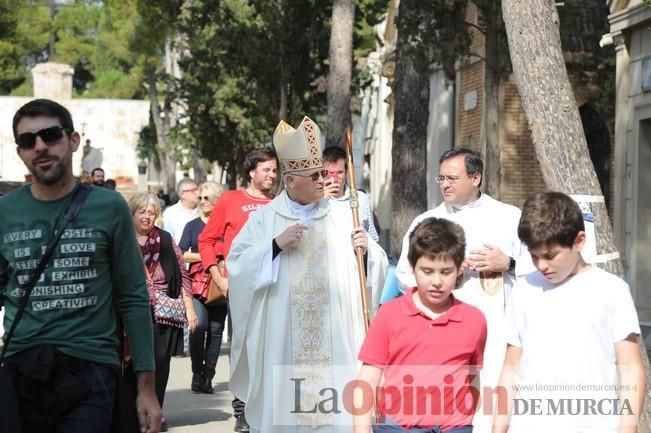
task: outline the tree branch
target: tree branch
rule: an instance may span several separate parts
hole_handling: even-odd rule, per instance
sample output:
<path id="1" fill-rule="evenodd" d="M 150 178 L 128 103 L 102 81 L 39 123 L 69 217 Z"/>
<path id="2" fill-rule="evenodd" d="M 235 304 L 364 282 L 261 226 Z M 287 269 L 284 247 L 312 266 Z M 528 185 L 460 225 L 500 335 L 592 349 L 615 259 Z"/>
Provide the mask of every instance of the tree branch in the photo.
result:
<path id="1" fill-rule="evenodd" d="M 479 54 L 471 52 L 465 55 L 468 57 L 476 58 L 483 61 L 488 64 L 489 63 L 486 57 L 483 56 Z"/>
<path id="2" fill-rule="evenodd" d="M 487 34 L 486 33 L 484 29 L 483 29 L 479 26 L 473 23 L 467 21 L 463 21 L 466 25 L 476 29 L 478 31 L 483 35 Z"/>

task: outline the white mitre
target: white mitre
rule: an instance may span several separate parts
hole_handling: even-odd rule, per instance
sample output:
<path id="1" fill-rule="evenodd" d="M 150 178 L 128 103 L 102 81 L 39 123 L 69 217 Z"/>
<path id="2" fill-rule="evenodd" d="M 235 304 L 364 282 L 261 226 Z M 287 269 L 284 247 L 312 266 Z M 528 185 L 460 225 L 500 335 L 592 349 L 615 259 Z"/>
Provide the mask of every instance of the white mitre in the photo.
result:
<path id="1" fill-rule="evenodd" d="M 319 128 L 309 117 L 305 117 L 297 129 L 283 121 L 279 123 L 274 132 L 273 139 L 273 144 L 281 164 L 281 168 L 283 172 L 301 171 L 316 168 L 322 168 L 321 133 Z"/>

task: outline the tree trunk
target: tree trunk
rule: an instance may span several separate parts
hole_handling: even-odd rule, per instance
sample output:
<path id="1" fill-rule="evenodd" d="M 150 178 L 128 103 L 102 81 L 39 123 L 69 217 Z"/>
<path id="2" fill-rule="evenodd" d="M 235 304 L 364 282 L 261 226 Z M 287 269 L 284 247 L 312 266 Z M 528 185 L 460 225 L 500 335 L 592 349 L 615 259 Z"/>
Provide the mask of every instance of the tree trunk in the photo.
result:
<path id="1" fill-rule="evenodd" d="M 169 134 L 169 115 L 162 116 L 158 98 L 158 93 L 156 85 L 156 75 L 153 67 L 149 67 L 147 75 L 148 85 L 149 89 L 150 107 L 151 112 L 156 131 L 157 145 L 159 153 L 162 157 L 161 166 L 161 173 L 164 180 L 164 188 L 167 193 L 176 188 L 176 162 L 173 158 L 172 153 L 168 151 L 167 138 Z"/>
<path id="2" fill-rule="evenodd" d="M 288 121 L 288 109 L 287 74 L 285 69 L 281 61 L 280 86 L 280 104 L 278 117 L 279 122 L 281 120 Z"/>
<path id="3" fill-rule="evenodd" d="M 196 183 L 199 184 L 205 182 L 207 179 L 207 172 L 200 154 L 196 149 L 192 149 L 191 151 L 192 165 L 194 174 L 193 176 Z"/>
<path id="4" fill-rule="evenodd" d="M 485 122 L 484 126 L 485 144 L 485 153 L 484 157 L 485 165 L 484 175 L 485 183 L 484 187 L 487 194 L 497 199 L 500 198 L 501 167 L 500 158 L 499 127 L 499 96 L 500 78 L 498 68 L 497 56 L 499 55 L 497 47 L 498 43 L 498 32 L 493 23 L 493 19 L 486 20 L 485 47 L 485 56 L 486 60 L 485 67 Z"/>
<path id="5" fill-rule="evenodd" d="M 392 152 L 392 201 L 390 239 L 390 253 L 397 258 L 399 255 L 405 230 L 416 216 L 427 209 L 427 128 L 429 113 L 429 77 L 417 72 L 411 59 L 404 49 L 406 44 L 405 33 L 401 28 L 402 18 L 410 12 L 404 2 L 400 4 L 397 21 L 398 33 L 396 56 L 395 79 L 393 90 L 395 100 L 395 111 Z"/>
<path id="6" fill-rule="evenodd" d="M 512 64 L 518 88 L 531 131 L 536 154 L 539 161 L 544 180 L 548 189 L 573 194 L 603 196 L 589 155 L 587 145 L 575 99 L 567 74 L 561 48 L 558 14 L 551 0 L 502 0 L 503 16 L 506 26 Z M 597 242 L 597 253 L 603 254 L 617 251 L 605 203 L 591 203 Z M 623 278 L 622 262 L 618 259 L 609 261 L 602 266 L 606 270 Z M 639 432 L 649 432 L 647 405 L 645 404 Z M 649 363 L 643 340 L 640 347 L 647 374 L 647 383 L 651 383 L 649 375 Z"/>
<path id="7" fill-rule="evenodd" d="M 350 106 L 351 96 L 352 58 L 353 58 L 352 47 L 355 6 L 354 0 L 334 0 L 331 24 L 332 22 L 329 52 L 329 68 L 327 86 L 327 96 L 328 120 L 326 134 L 326 147 L 335 146 L 343 147 L 345 138 L 344 131 L 352 126 Z"/>

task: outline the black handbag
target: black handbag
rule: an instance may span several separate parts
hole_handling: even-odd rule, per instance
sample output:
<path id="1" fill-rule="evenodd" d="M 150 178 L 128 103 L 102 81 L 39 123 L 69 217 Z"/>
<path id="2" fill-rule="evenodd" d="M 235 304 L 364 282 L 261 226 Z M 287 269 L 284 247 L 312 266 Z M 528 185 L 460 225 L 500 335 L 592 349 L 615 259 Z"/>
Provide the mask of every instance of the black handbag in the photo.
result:
<path id="1" fill-rule="evenodd" d="M 90 186 L 81 183 L 75 192 L 71 202 L 64 212 L 55 232 L 55 237 L 46 250 L 38 265 L 22 288 L 24 295 L 19 302 L 15 317 L 5 337 L 3 347 L 0 353 L 0 405 L 3 409 L 3 414 L 0 418 L 0 433 L 22 433 L 17 391 L 13 374 L 9 372 L 3 362 L 5 353 L 25 310 L 30 295 L 36 283 L 52 256 L 56 247 L 60 240 L 67 225 L 76 218 L 82 205 L 90 192 Z"/>

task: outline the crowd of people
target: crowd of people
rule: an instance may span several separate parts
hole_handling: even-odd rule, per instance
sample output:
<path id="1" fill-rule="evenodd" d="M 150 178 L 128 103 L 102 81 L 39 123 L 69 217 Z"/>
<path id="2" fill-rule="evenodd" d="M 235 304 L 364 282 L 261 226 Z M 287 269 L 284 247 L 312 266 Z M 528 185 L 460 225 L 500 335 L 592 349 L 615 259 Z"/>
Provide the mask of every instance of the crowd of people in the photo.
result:
<path id="1" fill-rule="evenodd" d="M 172 356 L 183 353 L 186 332 L 192 368 L 191 393 L 211 394 L 225 328 L 230 338 L 230 383 L 236 432 L 275 433 L 329 432 L 436 433 L 636 432 L 647 387 L 639 348 L 640 328 L 628 284 L 583 260 L 581 253 L 587 240 L 582 213 L 574 199 L 557 191 L 533 194 L 521 210 L 482 193 L 483 163 L 477 151 L 457 147 L 442 154 L 436 177 L 444 202 L 415 218 L 406 230 L 395 274 L 402 294 L 380 306 L 389 260 L 379 242 L 379 230 L 368 196 L 347 184 L 347 156 L 343 148 L 322 149 L 320 127 L 306 116 L 296 128 L 282 121 L 273 133 L 273 148 L 256 149 L 245 157 L 241 171 L 246 187 L 226 192 L 223 185 L 184 178 L 177 184 L 178 202 L 167 207 L 160 194 L 138 193 L 127 201 L 105 185 L 101 168 L 92 171 L 93 186 L 82 186 L 72 173 L 72 156 L 81 141 L 67 108 L 44 98 L 27 103 L 14 115 L 13 130 L 19 155 L 34 181 L 0 198 L 0 305 L 6 313 L 0 384 L 5 390 L 0 405 L 17 408 L 0 419 L 0 433 L 21 424 L 24 432 L 125 432 L 125 418 L 119 411 L 124 396 L 135 396 L 134 427 L 143 432 L 165 431 L 164 399 Z M 352 207 L 360 214 L 355 225 Z"/>

